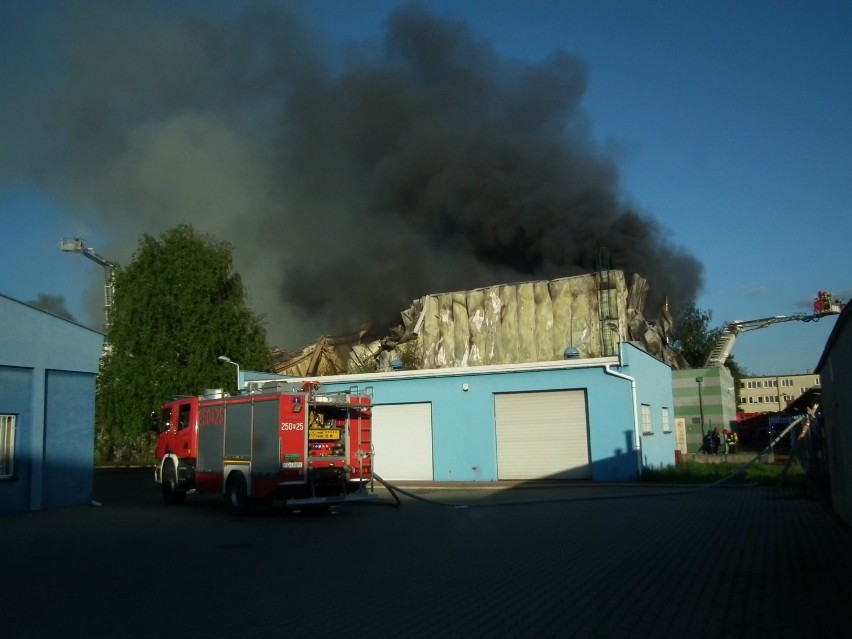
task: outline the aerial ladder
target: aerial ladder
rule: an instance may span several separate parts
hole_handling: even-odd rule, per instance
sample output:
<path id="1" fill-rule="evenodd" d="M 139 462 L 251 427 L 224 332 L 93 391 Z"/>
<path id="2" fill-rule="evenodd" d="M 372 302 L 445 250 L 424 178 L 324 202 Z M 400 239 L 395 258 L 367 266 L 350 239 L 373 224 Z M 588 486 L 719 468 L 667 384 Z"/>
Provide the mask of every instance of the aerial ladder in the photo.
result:
<path id="1" fill-rule="evenodd" d="M 737 338 L 741 333 L 766 327 L 773 324 L 791 321 L 801 321 L 806 322 L 817 321 L 823 317 L 838 314 L 843 310 L 844 304 L 828 293 L 820 291 L 814 302 L 814 314 L 795 314 L 787 316 L 777 316 L 746 321 L 733 321 L 725 324 L 713 349 L 706 360 L 704 367 L 723 367 L 729 356 Z"/>
<path id="2" fill-rule="evenodd" d="M 104 288 L 105 302 L 104 310 L 105 314 L 105 331 L 108 335 L 111 322 L 111 312 L 113 301 L 115 269 L 115 264 L 97 254 L 94 249 L 86 246 L 81 238 L 66 239 L 66 238 L 61 240 L 60 249 L 65 252 L 81 254 L 103 267 L 105 276 L 105 284 Z"/>

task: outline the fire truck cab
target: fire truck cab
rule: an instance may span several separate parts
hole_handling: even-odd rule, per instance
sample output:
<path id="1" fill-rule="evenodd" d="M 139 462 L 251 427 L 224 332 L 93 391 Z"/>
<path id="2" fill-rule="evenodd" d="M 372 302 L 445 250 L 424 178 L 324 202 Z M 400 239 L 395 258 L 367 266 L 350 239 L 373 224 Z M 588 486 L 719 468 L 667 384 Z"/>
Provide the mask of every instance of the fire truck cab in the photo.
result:
<path id="1" fill-rule="evenodd" d="M 239 514 L 246 512 L 250 500 L 266 502 L 282 501 L 291 506 L 326 506 L 367 497 L 367 485 L 372 478 L 371 412 L 372 389 L 362 392 L 355 386 L 344 392 L 324 392 L 316 381 L 300 384 L 273 382 L 246 394 L 226 396 L 219 391 L 210 391 L 202 397 L 177 397 L 152 416 L 152 426 L 158 433 L 154 474 L 167 504 L 181 504 L 189 491 L 224 494 L 232 511 Z"/>

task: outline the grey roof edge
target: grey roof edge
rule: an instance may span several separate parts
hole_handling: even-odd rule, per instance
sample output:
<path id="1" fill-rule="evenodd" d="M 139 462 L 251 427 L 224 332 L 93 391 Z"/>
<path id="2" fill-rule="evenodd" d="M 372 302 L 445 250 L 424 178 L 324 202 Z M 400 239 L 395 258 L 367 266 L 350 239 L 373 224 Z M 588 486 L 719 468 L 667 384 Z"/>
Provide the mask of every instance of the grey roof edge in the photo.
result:
<path id="1" fill-rule="evenodd" d="M 0 297 L 7 299 L 13 302 L 50 316 L 96 334 L 105 337 L 105 334 L 80 323 L 55 314 L 13 297 L 4 293 L 0 292 Z"/>

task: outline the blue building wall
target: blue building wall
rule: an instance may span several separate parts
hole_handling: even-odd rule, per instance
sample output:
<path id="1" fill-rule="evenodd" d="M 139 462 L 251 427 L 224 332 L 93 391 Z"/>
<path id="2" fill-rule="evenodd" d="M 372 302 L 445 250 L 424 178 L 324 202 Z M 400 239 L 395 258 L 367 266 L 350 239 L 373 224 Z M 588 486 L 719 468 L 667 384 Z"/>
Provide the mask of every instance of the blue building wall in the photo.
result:
<path id="1" fill-rule="evenodd" d="M 0 481 L 0 512 L 16 512 L 62 506 L 91 504 L 94 433 L 95 380 L 103 347 L 103 335 L 0 294 L 0 414 L 12 414 L 16 417 L 15 466 L 13 479 Z"/>
<path id="2" fill-rule="evenodd" d="M 70 506 L 90 503 L 92 499 L 92 472 L 94 461 L 95 375 L 87 373 L 51 370 L 47 372 L 43 489 L 44 507 Z"/>
<path id="3" fill-rule="evenodd" d="M 640 407 L 639 417 L 640 421 L 638 429 L 642 461 L 642 466 L 650 468 L 674 464 L 674 450 L 676 446 L 675 415 L 672 381 L 672 369 L 667 365 L 634 349 L 625 349 L 625 371 L 637 380 L 637 402 Z M 650 406 L 652 428 L 650 434 L 645 433 L 641 423 L 641 404 Z M 663 409 L 667 409 L 668 419 L 668 430 L 664 431 L 663 416 Z"/>
<path id="4" fill-rule="evenodd" d="M 361 387 L 373 386 L 375 405 L 431 402 L 434 476 L 436 481 L 496 481 L 498 476 L 495 407 L 495 394 L 558 390 L 584 390 L 586 394 L 590 455 L 593 479 L 597 481 L 626 481 L 639 479 L 641 465 L 660 466 L 674 463 L 675 433 L 662 433 L 661 407 L 669 407 L 672 430 L 674 420 L 670 368 L 631 344 L 623 344 L 623 367 L 618 366 L 617 357 L 511 366 L 462 368 L 325 377 L 321 379 L 329 391 L 345 390 L 356 384 Z M 655 421 L 653 436 L 637 435 L 638 405 L 634 403 L 634 378 L 637 402 L 650 404 Z"/>

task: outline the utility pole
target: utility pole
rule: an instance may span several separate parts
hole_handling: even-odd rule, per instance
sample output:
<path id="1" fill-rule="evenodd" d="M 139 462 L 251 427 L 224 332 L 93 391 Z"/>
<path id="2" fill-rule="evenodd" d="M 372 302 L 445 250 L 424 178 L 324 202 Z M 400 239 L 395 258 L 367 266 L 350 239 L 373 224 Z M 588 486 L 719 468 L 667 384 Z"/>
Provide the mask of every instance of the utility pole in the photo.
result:
<path id="1" fill-rule="evenodd" d="M 82 238 L 76 238 L 72 239 L 62 239 L 60 249 L 65 252 L 81 254 L 103 267 L 105 272 L 105 285 L 104 289 L 105 299 L 104 314 L 105 312 L 105 332 L 108 336 L 111 323 L 111 309 L 113 301 L 115 265 L 96 253 L 93 248 L 86 247 Z"/>
<path id="2" fill-rule="evenodd" d="M 700 414 L 700 421 L 702 440 L 702 448 L 704 445 L 705 432 L 704 425 L 703 400 L 702 395 L 702 385 L 704 380 L 703 375 L 695 378 L 698 385 L 699 406 Z M 704 452 L 709 453 L 709 450 Z"/>

